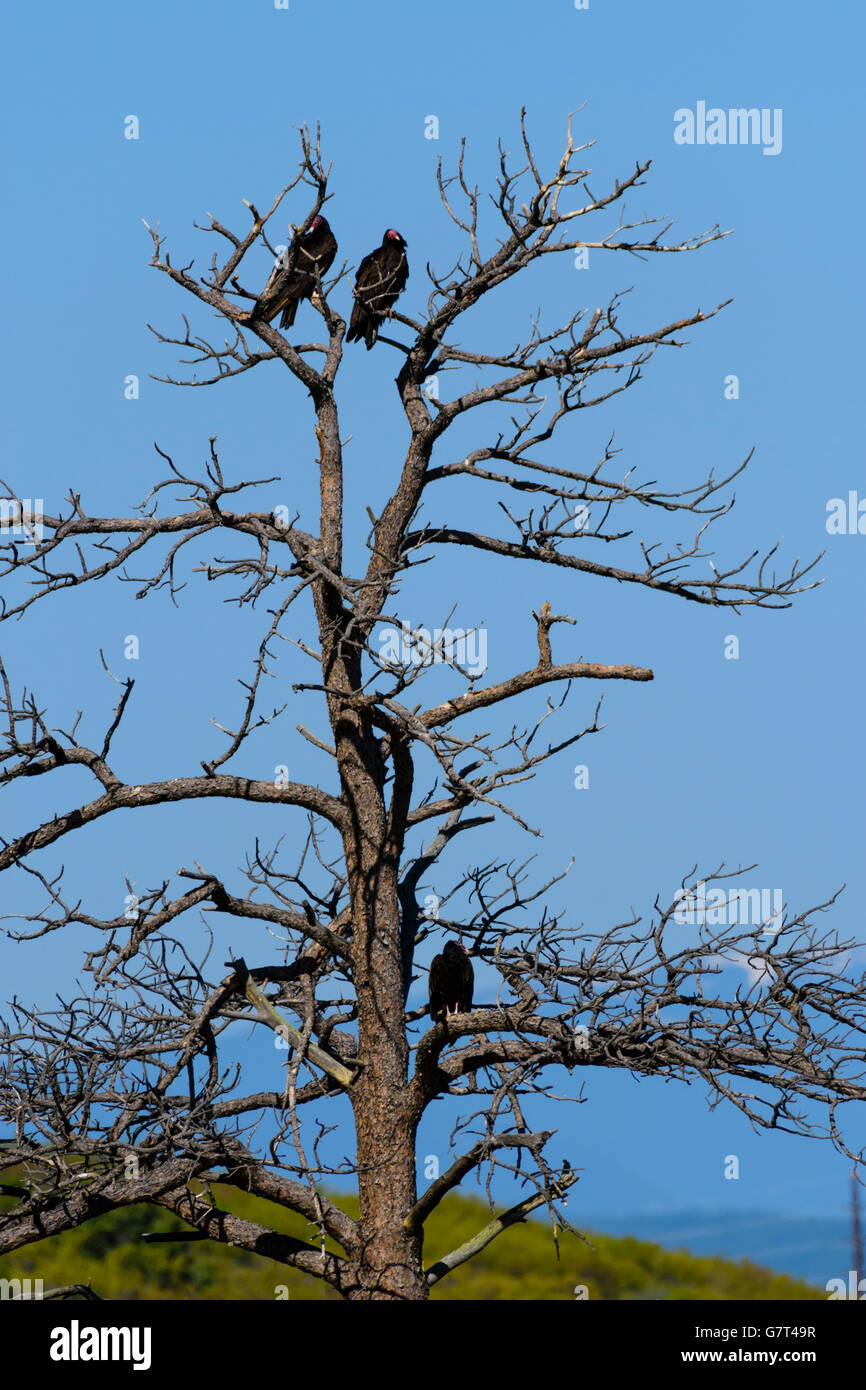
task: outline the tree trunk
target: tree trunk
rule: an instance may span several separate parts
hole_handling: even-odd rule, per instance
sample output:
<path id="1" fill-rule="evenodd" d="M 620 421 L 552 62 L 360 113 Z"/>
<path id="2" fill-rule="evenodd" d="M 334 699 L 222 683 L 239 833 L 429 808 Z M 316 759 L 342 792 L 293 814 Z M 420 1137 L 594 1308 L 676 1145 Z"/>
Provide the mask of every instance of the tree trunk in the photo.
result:
<path id="1" fill-rule="evenodd" d="M 350 1299 L 426 1300 L 427 1288 L 422 1265 L 422 1236 L 405 1231 L 404 1223 L 416 1200 L 415 1143 L 416 1120 L 409 1101 L 408 1078 L 409 1051 L 405 1028 L 398 880 L 401 833 L 390 824 L 384 796 L 385 761 L 379 741 L 365 714 L 344 707 L 334 729 L 344 802 L 349 813 L 344 842 L 352 909 L 354 977 L 358 1007 L 359 1057 L 364 1067 L 351 1092 L 355 1120 L 362 1238 L 357 1286 L 347 1294 Z"/>
<path id="2" fill-rule="evenodd" d="M 376 1299 L 425 1299 L 420 1236 L 407 1234 L 403 1224 L 416 1199 L 415 1124 L 408 1102 L 408 1042 L 405 1034 L 399 902 L 397 893 L 398 869 L 388 840 L 385 808 L 378 777 L 355 777 L 353 806 L 358 816 L 348 834 L 354 842 L 349 855 L 356 988 L 358 1003 L 359 1055 L 365 1066 L 352 1091 L 356 1128 L 362 1246 L 359 1288 L 353 1297 Z"/>

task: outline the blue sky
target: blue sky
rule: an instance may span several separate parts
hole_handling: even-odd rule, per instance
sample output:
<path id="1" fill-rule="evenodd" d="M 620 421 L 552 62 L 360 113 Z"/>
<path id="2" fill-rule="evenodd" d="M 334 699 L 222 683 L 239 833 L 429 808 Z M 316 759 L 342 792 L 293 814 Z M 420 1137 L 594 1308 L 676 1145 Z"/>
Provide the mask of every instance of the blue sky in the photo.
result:
<path id="1" fill-rule="evenodd" d="M 687 3 L 482 3 L 408 7 L 390 3 L 156 3 L 147 6 L 19 7 L 7 23 L 6 112 L 5 442 L 2 476 L 54 512 L 71 485 L 89 513 L 126 514 L 162 474 L 153 441 L 190 472 L 200 471 L 211 435 L 232 478 L 281 477 L 266 496 L 312 517 L 315 443 L 304 393 L 276 362 L 215 388 L 181 392 L 149 377 L 177 370 L 176 354 L 147 331 L 176 332 L 183 311 L 203 333 L 213 321 L 150 267 L 145 220 L 160 224 L 175 262 L 208 260 L 212 239 L 192 227 L 209 213 L 245 231 L 245 197 L 263 208 L 295 172 L 298 123 L 321 121 L 325 155 L 333 164 L 329 217 L 353 265 L 394 225 L 407 237 L 412 276 L 401 307 L 419 316 L 426 300 L 424 261 L 445 268 L 453 241 L 435 192 L 435 157 L 452 162 L 465 134 L 472 180 L 493 187 L 497 136 L 515 150 L 522 104 L 542 161 L 558 159 L 567 113 L 586 103 L 576 122 L 596 191 L 650 156 L 654 165 L 628 212 L 672 217 L 681 237 L 718 223 L 735 234 L 693 255 L 636 261 L 597 255 L 579 272 L 564 257 L 486 308 L 477 333 L 501 344 L 519 336 L 537 304 L 553 321 L 629 287 L 621 322 L 637 332 L 733 297 L 723 314 L 691 332 L 687 348 L 658 354 L 636 389 L 572 422 L 557 445 L 562 461 L 597 459 L 614 428 L 623 470 L 677 485 L 730 470 L 755 448 L 732 514 L 715 529 L 723 560 L 780 542 L 781 564 L 825 550 L 821 585 L 782 613 L 718 611 L 580 575 L 538 574 L 454 550 L 403 587 L 407 615 L 434 626 L 458 602 L 457 622 L 486 626 L 491 678 L 534 663 L 531 609 L 546 598 L 580 623 L 554 630 L 555 655 L 653 666 L 652 685 L 614 684 L 605 695 L 606 731 L 545 767 L 515 804 L 546 832 L 541 844 L 506 826 L 457 843 L 446 868 L 456 876 L 471 858 L 537 853 L 540 873 L 576 864 L 553 900 L 594 931 L 671 894 L 691 865 L 760 864 L 748 881 L 780 888 L 799 910 L 849 885 L 826 924 L 863 941 L 862 582 L 866 536 L 827 536 L 827 500 L 865 489 L 860 401 L 863 282 L 859 242 L 862 18 L 798 3 L 706 7 Z M 221 601 L 228 591 L 197 576 L 174 609 L 163 593 L 136 603 L 134 586 L 111 581 L 59 595 L 0 633 L 13 684 L 32 686 L 56 726 L 69 728 L 79 708 L 95 739 L 116 699 L 97 652 L 124 676 L 124 636 L 140 637 L 135 695 L 115 759 L 129 781 L 191 774 L 223 744 L 208 719 L 232 724 L 262 620 Z M 585 1172 L 569 1207 L 576 1223 L 612 1211 L 717 1210 L 835 1212 L 847 1202 L 847 1164 L 826 1145 L 752 1131 L 729 1107 L 709 1113 L 701 1089 L 605 1072 L 585 1077 L 586 1105 L 559 1107 L 557 1149 Z M 225 803 L 114 815 L 38 861 L 44 869 L 60 864 L 94 911 L 115 912 L 126 874 L 146 886 L 190 863 L 237 865 L 255 834 L 279 834 L 262 810 Z M 367 504 L 377 511 L 396 474 L 406 430 L 394 391 L 395 353 L 349 351 L 340 378 L 349 517 L 359 518 L 347 555 L 362 558 Z M 697 105 L 781 109 L 783 148 L 675 144 L 674 111 Z M 0 967 L 19 995 L 47 1000 L 80 968 L 83 936 L 22 947 L 0 942 Z M 292 732 L 297 720 L 321 728 L 311 696 L 297 697 L 284 731 L 251 744 L 243 769 L 262 777 L 283 761 L 299 779 L 326 776 L 325 761 Z M 2 835 L 9 836 L 92 795 L 86 776 L 74 771 L 3 795 Z M 443 1103 L 426 1120 L 418 1151 L 447 1157 Z M 252 961 L 277 949 L 268 936 L 238 939 L 236 922 L 219 939 Z M 452 489 L 452 525 L 489 514 L 489 502 Z M 598 690 L 575 690 L 561 728 L 588 722 Z M 275 218 L 277 239 L 308 207 L 294 194 Z M 274 688 L 309 678 L 300 658 L 286 656 Z M 28 900 L 10 873 L 2 887 L 8 910 Z M 724 1155 L 740 1156 L 740 1180 L 723 1180 Z M 576 761 L 590 765 L 590 789 L 573 788 Z M 739 376 L 740 399 L 725 400 L 724 377 Z M 124 139 L 124 118 L 139 116 L 140 139 Z M 123 398 L 127 375 L 140 377 L 140 399 Z M 723 659 L 728 635 L 740 638 L 740 660 Z M 439 117 L 439 140 L 424 138 L 428 115 Z"/>

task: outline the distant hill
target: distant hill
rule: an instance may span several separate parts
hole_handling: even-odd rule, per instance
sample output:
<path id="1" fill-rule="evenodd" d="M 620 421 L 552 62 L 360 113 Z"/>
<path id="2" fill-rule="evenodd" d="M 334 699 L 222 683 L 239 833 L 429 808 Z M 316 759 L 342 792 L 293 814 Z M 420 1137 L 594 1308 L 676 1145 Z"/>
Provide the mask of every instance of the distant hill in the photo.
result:
<path id="1" fill-rule="evenodd" d="M 593 1250 L 568 1232 L 559 1234 L 560 1257 L 558 1261 L 549 1225 L 539 1220 L 510 1228 L 475 1258 L 433 1287 L 432 1299 L 493 1301 L 518 1300 L 575 1300 L 575 1287 L 585 1285 L 591 1300 L 805 1300 L 826 1297 L 820 1290 L 742 1259 L 737 1263 L 713 1257 L 697 1257 L 631 1237 L 592 1235 Z M 0 1258 L 0 1278 L 41 1277 L 45 1288 L 89 1281 L 102 1298 L 126 1300 L 271 1300 L 282 1285 L 292 1300 L 312 1300 L 337 1298 L 325 1285 L 264 1258 L 207 1242 L 149 1245 L 139 1239 L 142 1231 L 183 1230 L 183 1222 L 153 1207 L 140 1206 L 110 1213 L 77 1229 Z M 474 1235 L 491 1220 L 488 1208 L 478 1200 L 451 1196 L 426 1224 L 425 1261 L 430 1264 Z M 308 1223 L 253 1197 L 217 1188 L 217 1201 L 240 1215 L 306 1239 L 316 1238 Z M 357 1203 L 343 1194 L 336 1199 L 348 1212 L 357 1213 Z M 12 1198 L 0 1198 L 0 1210 L 15 1204 Z"/>
<path id="2" fill-rule="evenodd" d="M 747 1212 L 723 1215 L 698 1211 L 683 1211 L 656 1215 L 628 1215 L 599 1219 L 599 1225 L 612 1234 L 629 1234 L 674 1249 L 683 1249 L 698 1255 L 715 1255 L 730 1259 L 745 1258 L 815 1284 L 824 1290 L 830 1278 L 846 1278 L 851 1264 L 851 1216 L 825 1217 L 794 1217 L 763 1212 Z"/>

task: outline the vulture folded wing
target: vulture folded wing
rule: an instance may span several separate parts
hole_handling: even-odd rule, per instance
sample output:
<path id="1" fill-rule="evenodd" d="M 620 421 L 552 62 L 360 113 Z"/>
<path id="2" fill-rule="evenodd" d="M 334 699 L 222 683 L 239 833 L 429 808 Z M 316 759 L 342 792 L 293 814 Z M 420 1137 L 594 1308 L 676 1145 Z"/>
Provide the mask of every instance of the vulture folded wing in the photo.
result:
<path id="1" fill-rule="evenodd" d="M 293 325 L 298 304 L 302 299 L 310 298 L 317 285 L 335 258 L 338 245 L 325 219 L 320 219 L 320 223 L 302 238 L 291 271 L 285 267 L 289 252 L 284 252 L 252 310 L 251 317 L 264 319 L 268 323 L 282 310 L 281 327 Z"/>
<path id="2" fill-rule="evenodd" d="M 374 286 L 380 278 L 376 263 L 377 252 L 382 248 L 378 248 L 362 259 L 358 269 L 355 284 L 355 297 L 346 341 L 360 340 L 365 337 L 371 321 L 370 302 Z"/>
<path id="3" fill-rule="evenodd" d="M 447 1005 L 447 979 L 449 971 L 447 959 L 442 955 L 436 955 L 431 964 L 429 974 L 429 1015 L 435 1021 L 445 1017 Z"/>
<path id="4" fill-rule="evenodd" d="M 364 339 L 368 350 L 376 343 L 379 326 L 392 308 L 408 279 L 408 264 L 405 252 L 405 242 L 397 231 L 389 228 L 380 246 L 363 258 L 357 272 L 354 290 L 355 300 L 346 341 Z"/>
<path id="5" fill-rule="evenodd" d="M 474 983 L 474 970 L 468 955 L 463 955 L 457 966 L 460 972 L 460 982 L 458 1003 L 460 1012 L 471 1012 L 473 1003 Z"/>
<path id="6" fill-rule="evenodd" d="M 285 269 L 284 262 L 286 253 L 283 254 L 273 269 L 251 312 L 250 318 L 262 319 L 269 323 L 285 301 L 285 296 L 284 292 L 291 277 Z"/>

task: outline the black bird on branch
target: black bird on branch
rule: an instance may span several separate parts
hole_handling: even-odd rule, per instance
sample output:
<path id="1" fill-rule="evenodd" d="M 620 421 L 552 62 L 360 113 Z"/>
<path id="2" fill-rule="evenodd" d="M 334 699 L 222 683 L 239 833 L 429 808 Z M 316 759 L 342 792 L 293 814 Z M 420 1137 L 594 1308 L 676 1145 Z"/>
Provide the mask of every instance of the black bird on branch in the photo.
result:
<path id="1" fill-rule="evenodd" d="M 472 1008 L 474 980 L 474 972 L 465 947 L 455 941 L 447 941 L 443 953 L 433 958 L 429 974 L 429 1014 L 434 1021 L 439 1021 L 454 1013 L 469 1012 Z"/>
<path id="2" fill-rule="evenodd" d="M 310 299 L 336 256 L 337 242 L 326 219 L 318 214 L 313 220 L 308 231 L 285 254 L 272 272 L 265 287 L 251 311 L 250 319 L 261 319 L 269 323 L 282 309 L 281 328 L 293 326 L 299 301 Z M 286 257 L 292 257 L 292 249 L 296 249 L 292 269 L 287 269 L 285 263 Z"/>
<path id="3" fill-rule="evenodd" d="M 355 300 L 346 341 L 364 340 L 369 351 L 377 340 L 379 325 L 388 314 L 407 283 L 409 271 L 405 248 L 407 244 L 399 232 L 394 229 L 387 229 L 380 246 L 363 258 L 359 266 L 354 289 Z"/>

